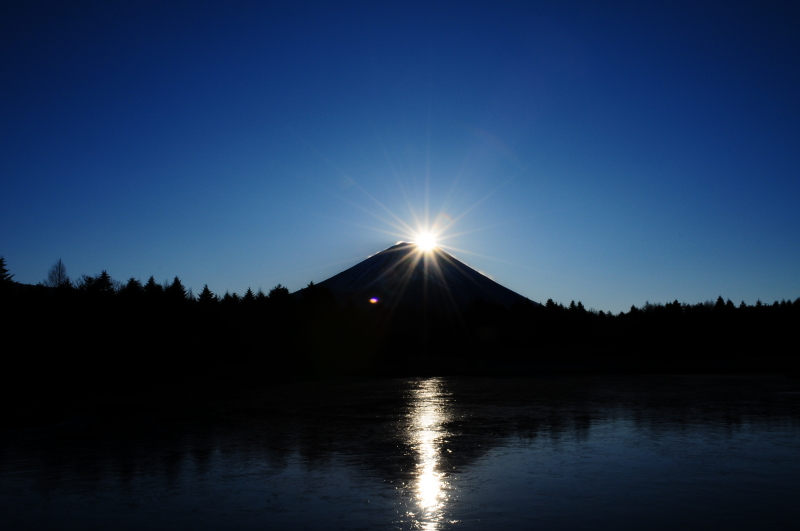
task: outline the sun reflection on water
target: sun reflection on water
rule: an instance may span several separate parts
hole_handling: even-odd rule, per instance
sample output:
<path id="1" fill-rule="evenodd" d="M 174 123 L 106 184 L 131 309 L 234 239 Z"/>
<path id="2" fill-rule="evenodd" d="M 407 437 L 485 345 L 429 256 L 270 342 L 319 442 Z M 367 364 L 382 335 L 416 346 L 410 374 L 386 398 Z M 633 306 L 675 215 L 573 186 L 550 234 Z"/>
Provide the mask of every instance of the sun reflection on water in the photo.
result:
<path id="1" fill-rule="evenodd" d="M 443 425 L 448 420 L 447 403 L 447 394 L 443 389 L 442 381 L 436 377 L 419 381 L 417 386 L 412 392 L 412 398 L 408 432 L 410 444 L 414 452 L 416 461 L 415 481 L 412 487 L 416 503 L 416 510 L 408 513 L 417 528 L 429 530 L 437 530 L 442 522 L 449 489 L 448 478 L 441 468 L 440 453 L 447 435 Z"/>

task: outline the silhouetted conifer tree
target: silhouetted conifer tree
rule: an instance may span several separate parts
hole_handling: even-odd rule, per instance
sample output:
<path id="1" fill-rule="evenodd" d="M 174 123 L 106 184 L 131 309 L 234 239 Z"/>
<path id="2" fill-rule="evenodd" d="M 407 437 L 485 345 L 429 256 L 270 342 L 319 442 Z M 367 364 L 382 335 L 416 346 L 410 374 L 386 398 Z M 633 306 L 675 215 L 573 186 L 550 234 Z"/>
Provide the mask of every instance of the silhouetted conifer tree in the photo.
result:
<path id="1" fill-rule="evenodd" d="M 10 274 L 8 269 L 7 269 L 4 257 L 0 256 L 0 288 L 6 288 L 10 287 L 16 283 L 12 279 L 14 275 Z"/>
<path id="2" fill-rule="evenodd" d="M 83 274 L 80 278 L 76 283 L 76 287 L 79 291 L 87 293 L 93 293 L 95 290 L 95 285 L 96 279 L 89 275 Z"/>
<path id="3" fill-rule="evenodd" d="M 218 298 L 213 294 L 206 284 L 203 288 L 201 292 L 198 297 L 198 303 L 205 305 L 209 305 L 214 304 L 218 302 Z"/>
<path id="4" fill-rule="evenodd" d="M 82 292 L 92 295 L 98 295 L 106 297 L 116 294 L 116 283 L 107 272 L 106 270 L 103 270 L 100 275 L 94 277 L 86 275 L 82 275 L 81 279 L 78 282 L 77 289 Z"/>
<path id="5" fill-rule="evenodd" d="M 179 278 L 180 277 L 175 276 L 173 282 L 164 290 L 167 297 L 171 300 L 177 302 L 183 302 L 187 300 L 187 292 Z"/>
<path id="6" fill-rule="evenodd" d="M 290 295 L 288 288 L 285 287 L 279 284 L 272 288 L 269 292 L 268 296 L 270 299 L 277 300 L 284 299 Z"/>
<path id="7" fill-rule="evenodd" d="M 138 298 L 144 294 L 144 290 L 139 280 L 132 277 L 120 288 L 119 293 L 120 295 L 130 299 L 134 298 Z"/>
<path id="8" fill-rule="evenodd" d="M 143 287 L 145 295 L 149 297 L 154 299 L 160 296 L 163 292 L 163 287 L 155 281 L 154 276 L 151 276 Z"/>
<path id="9" fill-rule="evenodd" d="M 113 281 L 112 277 L 108 274 L 106 270 L 103 270 L 100 275 L 96 279 L 96 288 L 99 293 L 107 296 L 115 294 L 116 290 L 115 282 Z"/>
<path id="10" fill-rule="evenodd" d="M 252 291 L 250 287 L 249 286 L 245 294 L 242 298 L 242 302 L 247 305 L 252 305 L 255 301 L 255 296 Z"/>
<path id="11" fill-rule="evenodd" d="M 268 298 L 269 306 L 273 312 L 284 317 L 287 317 L 287 312 L 291 309 L 296 307 L 297 302 L 291 295 L 288 289 L 280 284 L 278 284 L 268 292 Z"/>
<path id="12" fill-rule="evenodd" d="M 225 294 L 222 298 L 220 302 L 225 307 L 231 308 L 237 306 L 239 302 L 240 298 L 236 293 L 230 294 L 227 290 Z"/>

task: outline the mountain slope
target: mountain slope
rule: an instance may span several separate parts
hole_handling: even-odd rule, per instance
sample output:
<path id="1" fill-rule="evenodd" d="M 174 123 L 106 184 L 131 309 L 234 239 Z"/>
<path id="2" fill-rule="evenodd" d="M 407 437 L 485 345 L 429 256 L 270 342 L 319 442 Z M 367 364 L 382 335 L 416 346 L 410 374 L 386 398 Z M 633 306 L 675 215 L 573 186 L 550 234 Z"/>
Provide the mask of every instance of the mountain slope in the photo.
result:
<path id="1" fill-rule="evenodd" d="M 359 304 L 365 304 L 374 298 L 381 304 L 452 309 L 466 306 L 477 299 L 506 306 L 525 301 L 524 297 L 495 282 L 439 248 L 424 253 L 413 243 L 401 242 L 318 284 L 328 289 L 341 301 L 351 300 Z"/>

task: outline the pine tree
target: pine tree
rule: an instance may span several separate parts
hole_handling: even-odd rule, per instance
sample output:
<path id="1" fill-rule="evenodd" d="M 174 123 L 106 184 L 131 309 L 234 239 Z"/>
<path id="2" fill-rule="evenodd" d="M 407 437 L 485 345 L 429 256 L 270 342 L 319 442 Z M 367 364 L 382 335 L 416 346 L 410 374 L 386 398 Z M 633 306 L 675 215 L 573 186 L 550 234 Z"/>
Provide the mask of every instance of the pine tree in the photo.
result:
<path id="1" fill-rule="evenodd" d="M 14 275 L 9 274 L 9 270 L 7 269 L 4 257 L 0 256 L 0 288 L 8 288 L 16 283 L 12 279 Z"/>
<path id="2" fill-rule="evenodd" d="M 240 301 L 240 297 L 235 293 L 231 294 L 226 291 L 225 295 L 222 297 L 221 302 L 222 305 L 228 307 L 233 307 L 237 306 Z"/>
<path id="3" fill-rule="evenodd" d="M 106 270 L 102 270 L 100 275 L 96 279 L 96 287 L 98 292 L 104 295 L 108 296 L 112 295 L 116 293 L 116 284 Z"/>
<path id="4" fill-rule="evenodd" d="M 259 289 L 255 296 L 256 300 L 259 304 L 264 304 L 267 300 L 267 296 L 259 286 Z"/>
<path id="5" fill-rule="evenodd" d="M 154 276 L 151 276 L 146 283 L 143 288 L 146 295 L 150 298 L 157 298 L 163 293 L 163 289 L 161 285 L 156 282 Z"/>
<path id="6" fill-rule="evenodd" d="M 94 277 L 86 275 L 82 275 L 81 279 L 77 283 L 77 289 L 82 292 L 93 295 L 99 295 L 107 297 L 116 294 L 118 283 L 112 279 L 112 277 L 104 269 L 99 276 Z"/>
<path id="7" fill-rule="evenodd" d="M 187 292 L 179 278 L 180 277 L 175 276 L 173 281 L 165 290 L 166 295 L 172 300 L 175 301 L 182 302 L 187 300 Z"/>
<path id="8" fill-rule="evenodd" d="M 206 284 L 203 288 L 201 292 L 198 297 L 198 303 L 205 305 L 210 305 L 218 302 L 218 298 L 213 294 Z"/>
<path id="9" fill-rule="evenodd" d="M 272 312 L 283 313 L 291 311 L 296 301 L 294 301 L 288 289 L 280 284 L 278 284 L 268 292 L 267 299 L 268 303 L 267 307 L 271 309 Z"/>
<path id="10" fill-rule="evenodd" d="M 250 287 L 249 286 L 245 294 L 242 299 L 242 302 L 249 305 L 255 302 L 255 296 L 252 291 Z"/>
<path id="11" fill-rule="evenodd" d="M 272 288 L 269 292 L 268 297 L 271 299 L 275 299 L 279 300 L 289 296 L 289 289 L 279 284 Z"/>
<path id="12" fill-rule="evenodd" d="M 80 279 L 76 282 L 76 286 L 79 291 L 87 293 L 94 293 L 96 290 L 96 286 L 95 288 L 96 281 L 95 277 L 83 274 Z"/>
<path id="13" fill-rule="evenodd" d="M 119 294 L 129 298 L 138 298 L 144 294 L 144 289 L 139 280 L 135 278 L 131 277 L 124 286 L 120 287 Z"/>

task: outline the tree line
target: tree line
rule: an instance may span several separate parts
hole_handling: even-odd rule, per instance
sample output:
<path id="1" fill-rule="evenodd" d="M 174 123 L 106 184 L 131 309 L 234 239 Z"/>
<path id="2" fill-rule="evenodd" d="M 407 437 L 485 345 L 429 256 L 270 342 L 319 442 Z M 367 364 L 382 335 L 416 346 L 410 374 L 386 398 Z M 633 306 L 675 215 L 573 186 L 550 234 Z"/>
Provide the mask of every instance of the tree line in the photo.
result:
<path id="1" fill-rule="evenodd" d="M 543 305 L 525 302 L 509 308 L 480 301 L 454 312 L 374 305 L 363 306 L 339 300 L 325 288 L 311 283 L 298 295 L 279 284 L 268 291 L 215 294 L 205 285 L 196 296 L 177 276 L 160 284 L 156 279 L 115 281 L 106 270 L 95 276 L 83 275 L 73 282 L 61 260 L 55 262 L 44 281 L 35 286 L 17 284 L 0 256 L 0 300 L 4 311 L 5 377 L 34 389 L 58 389 L 72 393 L 106 388 L 123 389 L 168 384 L 180 379 L 248 378 L 257 382 L 335 374 L 420 374 L 430 372 L 480 373 L 488 367 L 509 366 L 510 370 L 555 367 L 612 368 L 616 371 L 680 370 L 685 371 L 733 369 L 740 360 L 777 360 L 790 369 L 797 366 L 796 338 L 800 317 L 800 299 L 750 305 L 723 299 L 695 304 L 677 302 L 631 306 L 629 311 L 616 313 L 586 309 L 580 301 L 566 305 L 549 300 Z"/>

